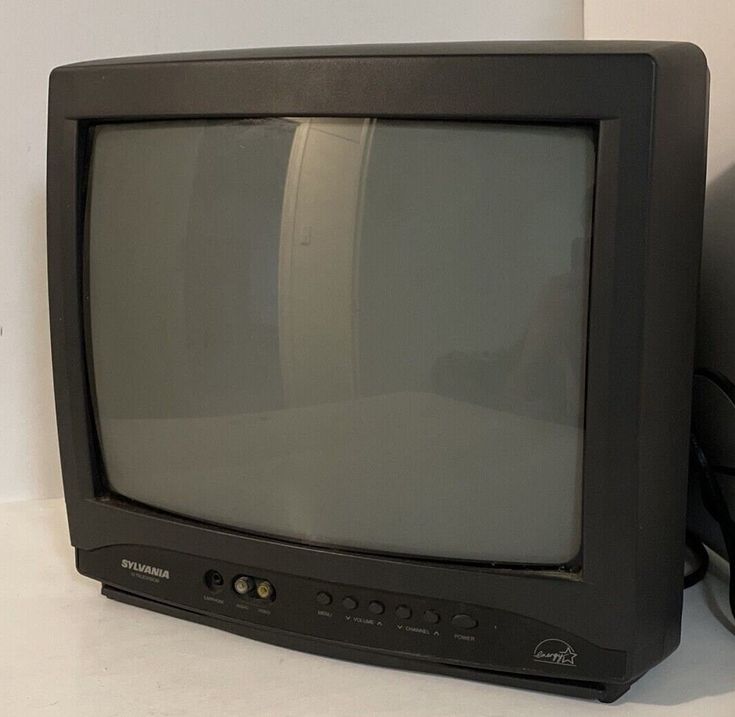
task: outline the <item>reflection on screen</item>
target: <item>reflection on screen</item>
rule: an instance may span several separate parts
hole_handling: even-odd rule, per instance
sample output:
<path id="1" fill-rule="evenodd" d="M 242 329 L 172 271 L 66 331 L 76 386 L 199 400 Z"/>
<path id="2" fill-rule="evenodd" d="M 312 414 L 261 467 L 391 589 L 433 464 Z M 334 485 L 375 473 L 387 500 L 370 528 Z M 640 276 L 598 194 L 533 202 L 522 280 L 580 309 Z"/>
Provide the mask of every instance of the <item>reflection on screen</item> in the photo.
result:
<path id="1" fill-rule="evenodd" d="M 102 125 L 95 130 L 89 197 L 91 343 L 100 440 L 111 490 L 158 508 L 237 528 L 312 543 L 404 554 L 505 562 L 560 564 L 572 560 L 580 548 L 585 349 L 594 145 L 591 130 L 575 127 L 457 122 L 275 117 L 267 120 L 157 122 Z"/>

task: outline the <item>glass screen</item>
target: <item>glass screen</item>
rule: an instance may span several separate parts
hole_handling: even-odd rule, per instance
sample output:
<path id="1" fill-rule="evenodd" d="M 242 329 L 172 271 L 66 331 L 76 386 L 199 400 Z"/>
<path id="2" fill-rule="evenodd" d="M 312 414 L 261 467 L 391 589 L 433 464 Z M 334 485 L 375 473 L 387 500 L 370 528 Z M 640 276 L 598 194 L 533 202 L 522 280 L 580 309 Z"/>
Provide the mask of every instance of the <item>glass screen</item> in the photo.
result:
<path id="1" fill-rule="evenodd" d="M 88 206 L 90 344 L 100 443 L 110 490 L 150 506 L 248 531 L 319 545 L 439 558 L 558 565 L 572 560 L 580 549 L 587 295 L 595 153 L 593 131 L 583 127 L 467 122 L 283 117 L 279 118 L 106 124 L 95 129 Z"/>

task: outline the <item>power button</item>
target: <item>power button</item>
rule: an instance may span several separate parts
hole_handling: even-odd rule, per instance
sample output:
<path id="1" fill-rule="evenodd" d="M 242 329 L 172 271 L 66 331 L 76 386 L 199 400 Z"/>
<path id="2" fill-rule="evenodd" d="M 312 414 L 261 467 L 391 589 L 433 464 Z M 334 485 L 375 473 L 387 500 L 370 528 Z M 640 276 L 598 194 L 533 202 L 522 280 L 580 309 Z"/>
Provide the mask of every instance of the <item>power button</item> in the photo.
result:
<path id="1" fill-rule="evenodd" d="M 453 626 L 461 629 L 468 630 L 475 628 L 477 626 L 477 622 L 474 618 L 467 614 L 460 613 L 453 616 L 452 621 Z"/>

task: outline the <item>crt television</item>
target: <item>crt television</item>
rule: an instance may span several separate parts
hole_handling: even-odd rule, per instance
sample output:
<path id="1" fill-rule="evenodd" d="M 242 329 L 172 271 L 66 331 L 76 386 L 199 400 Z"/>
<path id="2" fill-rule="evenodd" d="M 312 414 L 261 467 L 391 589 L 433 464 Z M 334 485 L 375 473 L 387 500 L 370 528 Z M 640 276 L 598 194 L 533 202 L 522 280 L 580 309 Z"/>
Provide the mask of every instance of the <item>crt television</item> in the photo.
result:
<path id="1" fill-rule="evenodd" d="M 342 47 L 175 55 L 86 62 L 54 69 L 50 77 L 48 173 L 48 255 L 53 362 L 61 456 L 71 538 L 80 573 L 100 581 L 109 598 L 277 644 L 336 657 L 611 700 L 678 646 L 680 630 L 691 368 L 703 201 L 708 73 L 702 52 L 690 44 L 557 42 Z"/>

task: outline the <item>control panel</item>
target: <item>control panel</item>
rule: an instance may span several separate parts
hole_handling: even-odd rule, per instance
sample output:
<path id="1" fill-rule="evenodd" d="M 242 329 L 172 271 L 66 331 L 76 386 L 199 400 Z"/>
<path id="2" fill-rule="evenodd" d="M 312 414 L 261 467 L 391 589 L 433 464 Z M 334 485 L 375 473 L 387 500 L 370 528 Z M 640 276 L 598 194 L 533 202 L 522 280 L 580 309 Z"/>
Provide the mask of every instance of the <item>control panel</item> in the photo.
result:
<path id="1" fill-rule="evenodd" d="M 581 680 L 595 679 L 601 672 L 607 676 L 625 675 L 625 653 L 601 648 L 553 626 L 489 606 L 483 606 L 339 584 L 141 546 L 112 546 L 92 551 L 78 551 L 79 571 L 114 588 L 201 614 L 234 620 L 261 628 L 327 640 L 346 645 L 417 657 L 444 663 Z"/>
<path id="2" fill-rule="evenodd" d="M 320 590 L 316 595 L 316 604 L 322 608 L 316 612 L 325 617 L 332 617 L 332 609 L 340 607 L 346 621 L 352 620 L 364 624 L 384 625 L 383 620 L 397 621 L 396 628 L 416 633 L 429 634 L 429 629 L 433 627 L 436 629 L 443 621 L 458 630 L 471 631 L 478 627 L 478 619 L 464 612 L 444 616 L 436 609 L 427 608 L 417 613 L 411 605 L 399 601 L 403 598 L 397 597 L 394 601 L 394 605 L 390 606 L 390 614 L 386 617 L 386 604 L 379 599 L 370 599 L 361 605 L 367 609 L 368 617 L 364 618 L 359 616 L 360 599 L 353 594 L 345 594 L 336 604 L 333 594 L 325 590 Z M 471 636 L 465 636 L 464 640 L 471 641 L 475 639 Z M 365 619 L 373 622 L 364 623 Z"/>

